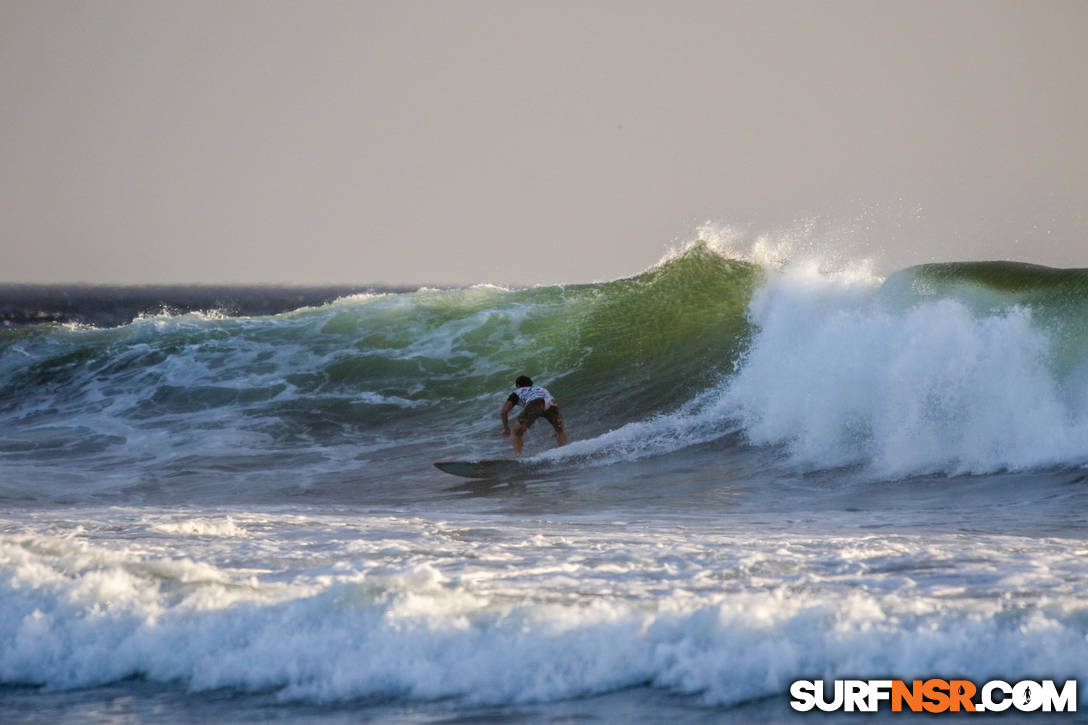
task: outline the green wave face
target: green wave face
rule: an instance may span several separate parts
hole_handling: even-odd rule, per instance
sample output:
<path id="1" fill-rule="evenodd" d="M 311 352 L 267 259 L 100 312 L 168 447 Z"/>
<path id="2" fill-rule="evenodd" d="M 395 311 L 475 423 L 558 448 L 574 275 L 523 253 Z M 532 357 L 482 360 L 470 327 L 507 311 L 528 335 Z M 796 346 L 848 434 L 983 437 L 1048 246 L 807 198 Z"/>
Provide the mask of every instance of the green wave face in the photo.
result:
<path id="1" fill-rule="evenodd" d="M 0 335 L 0 397 L 9 400 L 0 413 L 37 408 L 72 416 L 107 410 L 109 415 L 146 422 L 175 415 L 233 409 L 243 421 L 287 426 L 277 436 L 354 427 L 377 428 L 411 419 L 417 425 L 464 423 L 491 417 L 520 373 L 547 385 L 564 406 L 595 417 L 605 410 L 601 426 L 678 406 L 731 370 L 748 332 L 745 308 L 761 275 L 757 266 L 724 259 L 703 246 L 697 246 L 637 277 L 598 284 L 542 287 L 515 291 L 486 287 L 345 298 L 332 304 L 271 317 L 230 318 L 189 315 L 138 320 L 116 329 L 77 329 L 52 324 Z"/>
<path id="2" fill-rule="evenodd" d="M 562 404 L 565 400 L 583 409 L 624 410 L 623 418 L 676 406 L 730 370 L 747 335 L 746 306 L 762 274 L 755 265 L 724 259 L 703 246 L 695 246 L 678 257 L 636 277 L 599 284 L 542 287 L 512 292 L 484 288 L 456 291 L 422 292 L 371 301 L 335 312 L 321 330 L 351 339 L 351 352 L 321 370 L 329 385 L 360 385 L 383 381 L 400 391 L 417 392 L 453 402 L 470 400 L 510 389 L 516 376 L 524 373 L 549 386 Z"/>
<path id="3" fill-rule="evenodd" d="M 678 257 L 637 277 L 587 288 L 592 303 L 584 305 L 569 320 L 579 358 L 571 361 L 571 373 L 560 380 L 578 396 L 603 407 L 627 409 L 627 419 L 680 404 L 732 371 L 749 333 L 746 311 L 750 298 L 763 275 L 757 265 L 725 259 L 699 244 Z"/>

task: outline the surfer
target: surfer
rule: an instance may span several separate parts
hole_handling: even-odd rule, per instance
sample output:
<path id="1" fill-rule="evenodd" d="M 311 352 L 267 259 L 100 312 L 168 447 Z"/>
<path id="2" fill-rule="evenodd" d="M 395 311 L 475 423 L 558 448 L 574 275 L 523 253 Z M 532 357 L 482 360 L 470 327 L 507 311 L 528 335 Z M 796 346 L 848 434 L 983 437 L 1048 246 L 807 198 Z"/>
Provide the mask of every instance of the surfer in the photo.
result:
<path id="1" fill-rule="evenodd" d="M 543 417 L 552 425 L 559 446 L 565 445 L 567 441 L 563 418 L 553 397 L 544 387 L 535 385 L 529 377 L 522 375 L 515 380 L 516 389 L 503 404 L 500 414 L 503 425 L 503 434 L 510 437 L 516 455 L 521 455 L 522 451 L 524 434 L 537 418 Z M 523 406 L 523 411 L 518 417 L 512 432 L 508 420 L 508 413 L 517 405 Z"/>

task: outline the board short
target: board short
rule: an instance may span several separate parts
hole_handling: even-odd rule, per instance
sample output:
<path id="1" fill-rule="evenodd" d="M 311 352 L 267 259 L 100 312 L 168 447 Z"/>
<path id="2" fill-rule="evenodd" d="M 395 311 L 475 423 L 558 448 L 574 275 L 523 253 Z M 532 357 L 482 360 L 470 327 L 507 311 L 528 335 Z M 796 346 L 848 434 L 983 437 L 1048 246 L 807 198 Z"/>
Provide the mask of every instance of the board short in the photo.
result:
<path id="1" fill-rule="evenodd" d="M 549 421 L 557 430 L 563 430 L 564 422 L 557 405 L 545 408 L 545 400 L 542 398 L 537 398 L 529 402 L 524 408 L 517 421 L 526 428 L 530 428 L 537 419 L 542 417 Z"/>

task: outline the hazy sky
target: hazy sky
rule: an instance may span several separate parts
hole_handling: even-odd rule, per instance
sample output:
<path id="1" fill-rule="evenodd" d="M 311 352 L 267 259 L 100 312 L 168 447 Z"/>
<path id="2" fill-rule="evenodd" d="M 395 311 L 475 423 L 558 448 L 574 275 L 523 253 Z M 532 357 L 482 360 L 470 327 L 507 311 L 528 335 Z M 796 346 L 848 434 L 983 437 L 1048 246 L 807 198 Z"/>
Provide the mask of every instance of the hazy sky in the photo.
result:
<path id="1" fill-rule="evenodd" d="M 1088 266 L 1088 2 L 905 2 L 551 1 L 303 2 L 200 0 L 0 0 L 0 281 L 520 283 L 591 281 L 637 273 L 709 219 L 768 234 L 812 218 L 889 267 L 937 259 L 1011 258 L 1062 266 Z"/>

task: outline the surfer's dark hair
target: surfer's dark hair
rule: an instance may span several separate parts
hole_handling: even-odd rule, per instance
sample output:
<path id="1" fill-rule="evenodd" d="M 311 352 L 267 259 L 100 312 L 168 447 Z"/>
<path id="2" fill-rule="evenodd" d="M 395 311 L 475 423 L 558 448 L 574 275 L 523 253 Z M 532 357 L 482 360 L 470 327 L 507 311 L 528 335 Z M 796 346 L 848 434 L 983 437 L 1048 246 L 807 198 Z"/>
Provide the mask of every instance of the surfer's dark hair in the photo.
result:
<path id="1" fill-rule="evenodd" d="M 533 384 L 532 380 L 527 376 L 523 375 L 516 379 L 515 384 L 518 388 L 532 386 Z"/>

